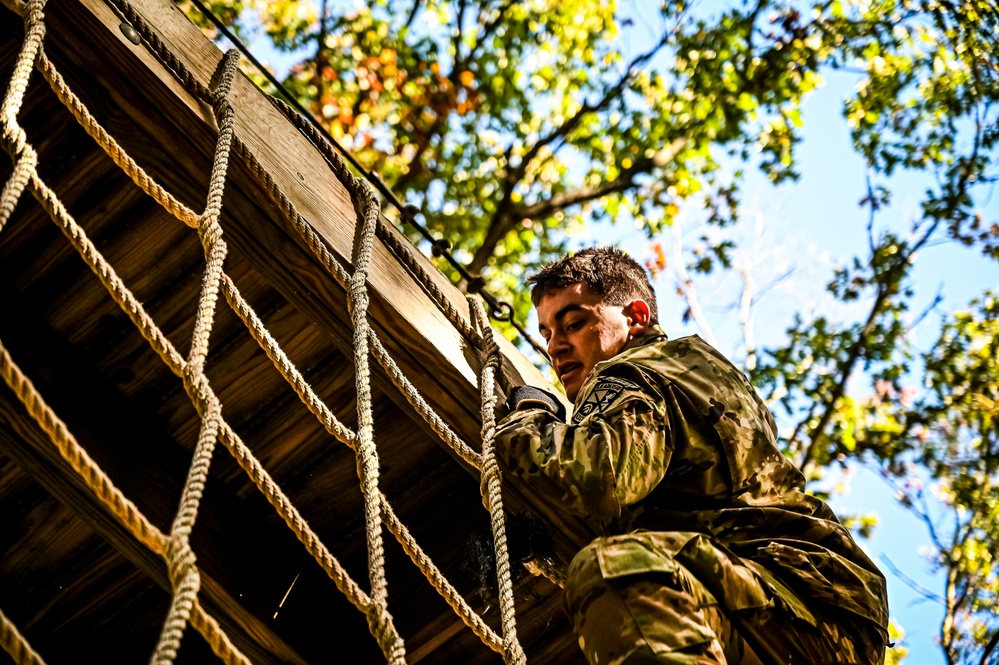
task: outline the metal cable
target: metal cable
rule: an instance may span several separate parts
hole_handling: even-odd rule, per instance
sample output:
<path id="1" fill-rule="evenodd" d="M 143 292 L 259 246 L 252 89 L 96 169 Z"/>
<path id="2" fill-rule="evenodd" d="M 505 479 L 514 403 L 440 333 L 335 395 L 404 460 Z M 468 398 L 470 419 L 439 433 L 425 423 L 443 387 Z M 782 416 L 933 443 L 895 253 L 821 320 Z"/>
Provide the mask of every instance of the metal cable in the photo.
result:
<path id="1" fill-rule="evenodd" d="M 381 179 L 363 167 L 352 154 L 337 141 L 318 121 L 251 52 L 239 38 L 199 0 L 191 0 L 192 4 L 238 49 L 304 119 L 312 125 L 351 165 L 366 180 L 387 200 L 398 210 L 403 220 L 415 228 L 422 237 L 432 244 L 434 255 L 443 257 L 469 285 L 469 292 L 479 294 L 488 305 L 490 318 L 510 323 L 539 354 L 547 362 L 547 350 L 515 319 L 513 306 L 508 302 L 500 300 L 484 289 L 481 276 L 471 274 L 449 251 L 450 242 L 437 239 L 415 219 L 416 211 L 414 206 L 403 204 Z"/>

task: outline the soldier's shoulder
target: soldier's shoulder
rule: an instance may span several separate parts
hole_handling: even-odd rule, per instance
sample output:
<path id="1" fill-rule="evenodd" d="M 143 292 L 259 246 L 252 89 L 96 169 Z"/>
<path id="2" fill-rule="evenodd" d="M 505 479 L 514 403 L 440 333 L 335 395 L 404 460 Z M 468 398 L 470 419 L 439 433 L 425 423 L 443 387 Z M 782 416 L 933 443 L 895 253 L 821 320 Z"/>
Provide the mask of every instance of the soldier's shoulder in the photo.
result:
<path id="1" fill-rule="evenodd" d="M 608 410 L 621 397 L 630 393 L 643 393 L 648 392 L 648 382 L 644 381 L 640 372 L 622 371 L 629 368 L 625 365 L 619 365 L 608 370 L 605 368 L 595 377 L 592 384 L 587 386 L 581 391 L 582 401 L 578 404 L 573 417 L 573 422 L 578 423 L 588 415 L 602 413 Z"/>
<path id="2" fill-rule="evenodd" d="M 741 395 L 751 388 L 746 375 L 720 352 L 696 334 L 675 339 L 658 341 L 624 352 L 615 358 L 616 363 L 638 367 L 645 376 L 657 376 L 656 383 L 663 385 L 680 385 L 684 392 L 718 396 L 729 393 Z"/>
<path id="3" fill-rule="evenodd" d="M 697 335 L 693 335 L 668 340 L 663 338 L 635 348 L 627 350 L 614 358 L 610 364 L 634 364 L 656 370 L 680 371 L 692 365 L 702 365 L 706 362 L 715 365 L 732 366 L 726 357 Z"/>

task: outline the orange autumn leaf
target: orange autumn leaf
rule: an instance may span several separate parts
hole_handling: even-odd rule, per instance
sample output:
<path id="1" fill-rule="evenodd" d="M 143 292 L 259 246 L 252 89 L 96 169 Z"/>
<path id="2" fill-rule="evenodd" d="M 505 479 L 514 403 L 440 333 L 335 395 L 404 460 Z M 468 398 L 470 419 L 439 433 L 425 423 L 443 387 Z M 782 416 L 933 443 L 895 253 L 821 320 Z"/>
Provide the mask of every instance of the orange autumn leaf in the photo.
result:
<path id="1" fill-rule="evenodd" d="M 653 256 L 645 261 L 645 266 L 654 278 L 662 271 L 665 270 L 668 264 L 668 259 L 662 244 L 658 242 L 651 244 Z"/>

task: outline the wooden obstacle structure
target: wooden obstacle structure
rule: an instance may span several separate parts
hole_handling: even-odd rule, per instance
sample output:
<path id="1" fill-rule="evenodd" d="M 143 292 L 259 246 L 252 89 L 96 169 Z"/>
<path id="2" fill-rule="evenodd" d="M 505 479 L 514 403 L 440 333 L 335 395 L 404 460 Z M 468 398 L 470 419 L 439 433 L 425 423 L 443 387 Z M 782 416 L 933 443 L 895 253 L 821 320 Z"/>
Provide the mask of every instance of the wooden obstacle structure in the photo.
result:
<path id="1" fill-rule="evenodd" d="M 532 499 L 522 486 L 500 483 L 489 449 L 494 405 L 510 385 L 545 379 L 487 324 L 480 306 L 466 300 L 379 215 L 377 202 L 308 125 L 267 98 L 167 0 L 6 1 L 0 28 L 0 70 L 9 76 L 3 104 L 3 146 L 12 158 L 0 166 L 0 292 L 4 311 L 0 323 L 0 453 L 0 643 L 20 662 L 63 662 L 91 655 L 112 662 L 213 662 L 302 663 L 334 660 L 408 662 L 573 662 L 579 655 L 560 609 L 558 586 L 541 576 L 517 575 L 520 563 L 505 564 L 505 511 L 537 513 L 550 523 L 556 557 L 566 558 L 590 537 L 585 526 Z M 469 535 L 492 532 L 500 568 L 498 599 L 476 597 L 478 574 L 467 565 Z"/>

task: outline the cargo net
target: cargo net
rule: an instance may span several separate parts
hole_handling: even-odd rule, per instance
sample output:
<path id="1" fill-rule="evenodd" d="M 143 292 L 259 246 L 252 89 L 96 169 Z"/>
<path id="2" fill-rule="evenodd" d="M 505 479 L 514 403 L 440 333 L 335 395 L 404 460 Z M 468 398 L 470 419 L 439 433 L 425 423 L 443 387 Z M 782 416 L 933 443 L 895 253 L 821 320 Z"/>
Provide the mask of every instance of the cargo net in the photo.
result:
<path id="1" fill-rule="evenodd" d="M 351 196 L 359 213 L 359 236 L 352 275 L 342 267 L 234 131 L 235 111 L 228 97 L 238 66 L 238 54 L 233 49 L 224 55 L 210 87 L 199 82 L 125 0 L 107 0 L 140 33 L 147 47 L 193 95 L 211 106 L 219 128 L 205 209 L 199 214 L 182 204 L 144 172 L 97 122 L 69 88 L 44 51 L 44 0 L 30 0 L 21 10 L 26 32 L 2 105 L 2 144 L 13 160 L 13 171 L 0 196 L 0 232 L 26 189 L 30 191 L 169 369 L 181 379 L 202 423 L 177 512 L 168 534 L 155 527 L 98 467 L 12 359 L 0 340 L 0 375 L 107 512 L 137 540 L 165 561 L 172 590 L 171 602 L 151 663 L 173 663 L 188 623 L 203 636 L 215 654 L 226 663 L 249 663 L 199 601 L 200 570 L 189 542 L 216 445 L 221 442 L 340 591 L 364 616 L 388 663 L 405 664 L 405 647 L 388 610 L 382 531 L 383 523 L 422 573 L 468 627 L 509 664 L 526 662 L 516 635 L 513 593 L 498 469 L 493 450 L 495 385 L 500 353 L 480 301 L 470 298 L 474 327 L 450 304 L 407 248 L 382 224 L 377 199 L 367 184 L 351 174 L 338 154 L 299 116 L 282 102 L 271 100 L 314 143 Z M 36 171 L 38 156 L 17 120 L 31 73 L 35 68 L 90 136 L 132 180 L 176 218 L 198 232 L 206 262 L 190 348 L 185 358 L 168 339 Z M 366 593 L 325 546 L 222 415 L 222 406 L 203 370 L 220 293 L 307 407 L 330 434 L 355 452 L 364 504 L 370 591 Z M 223 269 L 227 248 L 219 221 L 231 152 L 243 159 L 325 270 L 345 289 L 352 322 L 358 421 L 356 432 L 342 424 L 311 388 L 255 314 Z M 412 406 L 458 456 L 481 473 L 484 503 L 490 512 L 496 555 L 502 634 L 498 636 L 468 604 L 421 549 L 379 489 L 379 459 L 373 438 L 369 356 L 373 356 Z M 453 324 L 483 350 L 486 360 L 481 371 L 482 453 L 474 451 L 434 412 L 394 362 L 368 322 L 367 268 L 377 236 L 424 286 Z M 18 664 L 44 662 L 1 611 L 0 643 Z"/>

